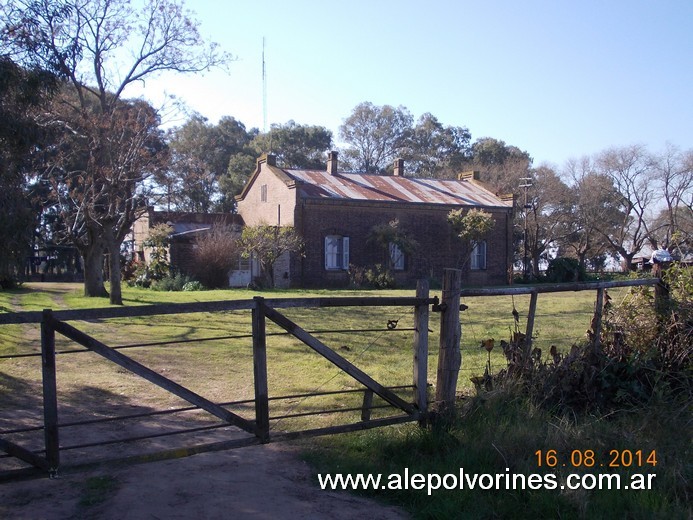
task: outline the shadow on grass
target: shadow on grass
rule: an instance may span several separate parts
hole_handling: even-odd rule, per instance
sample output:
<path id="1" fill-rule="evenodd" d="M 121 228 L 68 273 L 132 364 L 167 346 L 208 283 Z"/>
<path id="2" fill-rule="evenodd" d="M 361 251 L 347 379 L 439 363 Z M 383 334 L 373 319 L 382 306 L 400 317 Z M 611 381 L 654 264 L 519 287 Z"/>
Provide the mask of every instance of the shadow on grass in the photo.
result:
<path id="1" fill-rule="evenodd" d="M 93 385 L 79 385 L 66 390 L 58 388 L 58 408 L 61 468 L 154 453 L 161 450 L 182 449 L 191 446 L 228 439 L 240 435 L 240 430 L 203 411 L 195 409 L 170 413 L 170 405 L 159 408 L 141 404 L 136 394 L 127 395 L 118 391 Z M 44 448 L 43 415 L 43 401 L 40 381 L 14 377 L 0 371 L 0 437 L 41 455 Z M 0 460 L 0 473 L 27 468 L 27 464 L 15 458 L 2 456 Z M 191 408 L 191 404 L 179 399 L 173 408 Z M 200 431 L 184 432 L 191 429 Z"/>

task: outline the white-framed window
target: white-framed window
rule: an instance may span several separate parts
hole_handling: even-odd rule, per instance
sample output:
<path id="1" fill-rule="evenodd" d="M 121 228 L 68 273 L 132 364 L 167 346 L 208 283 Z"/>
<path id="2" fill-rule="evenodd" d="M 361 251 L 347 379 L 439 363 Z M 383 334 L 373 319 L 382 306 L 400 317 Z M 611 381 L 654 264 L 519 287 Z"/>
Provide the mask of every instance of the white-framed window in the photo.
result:
<path id="1" fill-rule="evenodd" d="M 329 235 L 325 237 L 324 247 L 325 259 L 325 270 L 347 270 L 349 266 L 349 237 L 338 235 Z"/>
<path id="2" fill-rule="evenodd" d="M 391 264 L 393 269 L 396 270 L 401 271 L 405 269 L 405 257 L 404 253 L 397 244 L 391 243 L 389 245 L 389 252 Z"/>
<path id="3" fill-rule="evenodd" d="M 485 270 L 487 265 L 487 245 L 486 241 L 476 241 L 473 245 L 471 256 L 471 262 L 470 266 L 472 270 Z"/>

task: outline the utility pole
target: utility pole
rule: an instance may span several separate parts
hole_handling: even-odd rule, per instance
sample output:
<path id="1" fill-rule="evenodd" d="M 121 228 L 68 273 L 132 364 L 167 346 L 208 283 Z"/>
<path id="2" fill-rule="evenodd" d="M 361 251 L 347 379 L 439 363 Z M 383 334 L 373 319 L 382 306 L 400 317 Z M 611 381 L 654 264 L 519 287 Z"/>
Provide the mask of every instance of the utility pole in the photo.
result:
<path id="1" fill-rule="evenodd" d="M 519 185 L 520 188 L 524 188 L 524 203 L 523 207 L 524 219 L 523 248 L 524 252 L 523 259 L 523 282 L 529 282 L 529 271 L 528 248 L 528 228 L 527 213 L 531 206 L 528 202 L 528 188 L 532 186 L 532 177 L 519 178 L 523 183 Z"/>

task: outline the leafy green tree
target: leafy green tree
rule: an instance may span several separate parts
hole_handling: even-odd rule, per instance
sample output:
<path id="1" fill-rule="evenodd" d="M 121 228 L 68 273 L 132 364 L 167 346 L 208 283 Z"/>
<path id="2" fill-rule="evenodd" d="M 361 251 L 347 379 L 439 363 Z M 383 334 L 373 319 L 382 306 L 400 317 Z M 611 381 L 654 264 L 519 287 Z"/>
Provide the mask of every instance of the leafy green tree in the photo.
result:
<path id="1" fill-rule="evenodd" d="M 167 203 L 178 210 L 183 211 L 207 213 L 218 209 L 224 205 L 222 186 L 222 179 L 226 176 L 231 158 L 246 151 L 255 133 L 248 132 L 243 124 L 232 117 L 224 117 L 215 125 L 209 123 L 205 117 L 195 113 L 185 124 L 169 131 L 167 139 L 171 150 L 171 168 L 161 183 L 165 185 L 167 193 Z"/>
<path id="2" fill-rule="evenodd" d="M 546 165 L 532 170 L 529 184 L 527 202 L 523 209 L 523 213 L 517 217 L 518 224 L 526 225 L 526 236 L 523 231 L 523 251 L 523 261 L 525 256 L 530 261 L 526 273 L 531 268 L 532 277 L 537 280 L 540 275 L 540 261 L 548 258 L 548 249 L 558 244 L 568 232 L 563 224 L 566 218 L 570 219 L 569 208 L 570 191 L 568 187 L 554 170 Z"/>
<path id="3" fill-rule="evenodd" d="M 405 153 L 412 131 L 413 117 L 405 107 L 393 107 L 389 105 L 376 106 L 369 102 L 363 102 L 355 107 L 350 116 L 345 119 L 339 130 L 341 139 L 350 146 L 344 152 L 345 158 L 353 168 L 361 172 L 374 173 L 382 173 L 395 159 Z"/>
<path id="4" fill-rule="evenodd" d="M 511 145 L 507 145 L 504 141 L 488 137 L 484 137 L 476 140 L 471 148 L 471 158 L 466 161 L 465 165 L 467 169 L 477 170 L 481 172 L 482 180 L 489 184 L 500 193 L 517 193 L 519 185 L 523 184 L 521 179 L 529 177 L 530 171 L 533 161 L 529 153 Z"/>
<path id="5" fill-rule="evenodd" d="M 268 133 L 259 133 L 253 128 L 253 138 L 243 149 L 232 155 L 229 159 L 225 174 L 219 178 L 220 203 L 219 208 L 226 211 L 233 211 L 235 207 L 234 197 L 240 194 L 248 179 L 255 169 L 257 160 L 263 153 L 273 153 L 277 158 L 278 163 L 281 167 L 299 169 L 324 169 L 324 155 L 332 146 L 332 133 L 324 127 L 298 124 L 292 120 L 282 125 L 273 125 Z"/>
<path id="6" fill-rule="evenodd" d="M 474 208 L 470 209 L 459 208 L 459 209 L 449 211 L 447 218 L 449 223 L 459 238 L 463 240 L 476 241 L 480 240 L 490 232 L 493 228 L 495 223 L 491 214 L 481 209 Z"/>
<path id="7" fill-rule="evenodd" d="M 252 146 L 257 153 L 256 158 L 265 153 L 272 153 L 276 156 L 278 164 L 285 168 L 302 169 L 324 169 L 324 155 L 332 148 L 332 133 L 324 127 L 298 124 L 291 120 L 282 125 L 276 124 L 272 125 L 269 132 L 259 134 L 253 141 Z"/>
<path id="8" fill-rule="evenodd" d="M 160 224 L 155 226 L 150 230 L 148 238 L 142 244 L 150 250 L 149 257 L 149 261 L 144 267 L 143 272 L 139 274 L 136 280 L 136 284 L 148 287 L 154 281 L 162 280 L 171 274 L 171 266 L 168 254 L 173 228 L 167 224 Z"/>
<path id="9" fill-rule="evenodd" d="M 406 162 L 407 171 L 416 177 L 453 178 L 460 172 L 471 153 L 471 135 L 467 127 L 444 126 L 433 114 L 427 113 L 421 116 L 412 130 L 408 143 L 407 151 L 403 158 Z"/>
<path id="10" fill-rule="evenodd" d="M 235 211 L 235 197 L 241 193 L 249 177 L 255 170 L 257 158 L 254 154 L 248 153 L 239 153 L 232 156 L 229 161 L 227 172 L 219 179 L 220 199 L 220 210 L 231 212 Z"/>
<path id="11" fill-rule="evenodd" d="M 244 227 L 238 246 L 243 258 L 252 258 L 258 262 L 262 273 L 271 288 L 275 286 L 274 265 L 282 255 L 301 252 L 304 246 L 303 240 L 293 227 L 285 226 L 258 225 Z"/>
<path id="12" fill-rule="evenodd" d="M 0 139 L 0 224 L 0 241 L 3 245 L 0 255 L 0 286 L 12 285 L 19 275 L 29 251 L 35 219 L 25 174 L 30 168 L 29 160 L 31 150 L 39 148 L 43 139 L 42 129 L 31 116 L 39 106 L 44 105 L 49 97 L 53 94 L 56 84 L 56 77 L 48 72 L 40 69 L 23 69 L 6 56 L 0 56 Z"/>

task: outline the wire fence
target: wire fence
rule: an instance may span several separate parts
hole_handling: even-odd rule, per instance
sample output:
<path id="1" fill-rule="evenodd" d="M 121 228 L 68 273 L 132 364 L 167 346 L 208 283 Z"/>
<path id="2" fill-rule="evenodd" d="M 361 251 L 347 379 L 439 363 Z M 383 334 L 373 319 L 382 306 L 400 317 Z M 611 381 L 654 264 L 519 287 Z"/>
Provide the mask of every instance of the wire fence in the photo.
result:
<path id="1" fill-rule="evenodd" d="M 526 288 L 525 295 L 513 288 L 518 294 L 503 294 L 483 295 L 483 290 L 463 290 L 461 300 L 464 309 L 460 315 L 462 333 L 461 348 L 463 361 L 460 373 L 460 387 L 469 391 L 474 386 L 469 379 L 483 374 L 489 363 L 493 374 L 507 367 L 508 363 L 500 345 L 502 341 L 510 343 L 516 334 L 525 335 L 531 313 L 531 290 L 541 291 L 541 286 Z M 534 313 L 531 340 L 532 347 L 544 359 L 548 359 L 553 346 L 560 353 L 568 352 L 573 346 L 588 342 L 597 309 L 599 284 L 582 284 L 572 289 L 567 285 L 564 291 L 538 294 Z M 656 285 L 657 279 L 644 279 L 601 284 L 605 295 L 617 307 L 639 287 Z M 493 340 L 494 347 L 489 353 L 485 347 L 486 340 Z"/>
<path id="2" fill-rule="evenodd" d="M 257 399 L 254 380 L 256 335 L 251 314 L 252 302 L 204 302 L 187 309 L 172 305 L 125 308 L 104 314 L 104 310 L 56 311 L 55 315 L 128 357 L 251 424 L 255 419 Z M 55 342 L 59 427 L 63 432 L 60 449 L 69 464 L 88 459 L 92 450 L 108 447 L 111 456 L 127 458 L 147 449 L 189 454 L 196 452 L 186 436 L 195 435 L 195 446 L 202 443 L 219 449 L 252 443 L 238 429 L 145 380 L 97 355 L 94 351 L 58 334 Z M 594 286 L 541 294 L 544 289 L 462 290 L 460 315 L 462 363 L 458 381 L 458 392 L 473 392 L 472 378 L 483 374 L 489 364 L 493 374 L 508 366 L 499 342 L 531 330 L 532 346 L 547 356 L 551 346 L 566 352 L 573 344 L 586 341 L 586 333 L 593 325 L 599 299 Z M 347 363 L 367 373 L 401 400 L 416 402 L 416 389 L 412 382 L 412 347 L 418 331 L 410 297 L 394 301 L 378 297 L 338 301 L 335 297 L 318 305 L 317 299 L 289 300 L 267 300 L 318 342 L 322 342 Z M 269 433 L 276 435 L 386 419 L 393 411 L 392 403 L 366 390 L 353 376 L 314 352 L 288 330 L 268 322 L 264 335 L 266 342 Z M 42 339 L 42 313 L 24 313 L 13 316 L 0 314 L 0 448 L 9 454 L 0 457 L 0 472 L 24 466 L 12 456 L 12 445 L 23 446 L 37 456 L 45 455 L 45 420 Z M 428 324 L 427 382 L 435 383 L 441 328 L 440 312 L 431 312 Z M 598 287 L 618 304 L 634 285 L 654 285 L 654 280 Z M 489 353 L 484 346 L 492 339 L 496 346 Z M 426 308 L 438 299 L 427 299 Z"/>
<path id="3" fill-rule="evenodd" d="M 108 361 L 58 333 L 54 338 L 57 388 L 61 461 L 69 466 L 101 458 L 106 448 L 110 457 L 127 458 L 145 451 L 162 450 L 192 454 L 190 434 L 194 434 L 194 445 L 204 444 L 220 448 L 259 442 L 242 436 L 238 429 L 210 415 Z M 131 360 L 204 397 L 214 404 L 252 424 L 256 411 L 254 343 L 258 333 L 254 329 L 248 303 L 243 310 L 221 310 L 210 308 L 211 312 L 162 313 L 148 316 L 144 310 L 122 311 L 129 316 L 101 317 L 103 311 L 56 311 L 56 315 L 74 324 L 86 337 L 110 346 L 109 352 L 126 353 Z M 310 429 L 328 428 L 336 424 L 357 425 L 369 421 L 377 421 L 392 415 L 392 405 L 366 389 L 278 326 L 270 325 L 264 333 L 268 345 L 269 421 L 275 435 Z M 284 314 L 302 323 L 309 335 L 327 343 L 347 359 L 374 373 L 376 378 L 386 380 L 384 390 L 412 401 L 411 338 L 414 332 L 410 297 L 403 306 L 393 306 L 382 314 L 367 301 L 353 302 L 369 306 L 331 309 L 313 308 L 314 300 L 305 301 L 306 309 L 278 301 L 279 306 L 289 305 Z M 45 391 L 42 403 L 42 366 L 46 361 L 38 312 L 12 316 L 0 316 L 0 334 L 2 338 L 0 360 L 0 448 L 8 453 L 0 457 L 0 472 L 27 466 L 16 458 L 20 446 L 25 459 L 46 456 Z M 374 365 L 383 365 L 384 371 L 373 370 Z"/>

